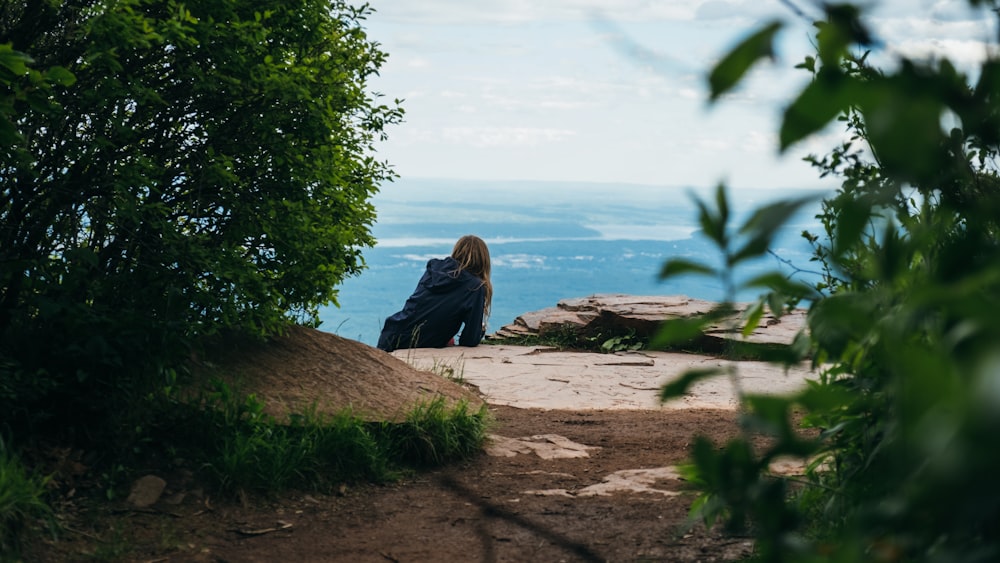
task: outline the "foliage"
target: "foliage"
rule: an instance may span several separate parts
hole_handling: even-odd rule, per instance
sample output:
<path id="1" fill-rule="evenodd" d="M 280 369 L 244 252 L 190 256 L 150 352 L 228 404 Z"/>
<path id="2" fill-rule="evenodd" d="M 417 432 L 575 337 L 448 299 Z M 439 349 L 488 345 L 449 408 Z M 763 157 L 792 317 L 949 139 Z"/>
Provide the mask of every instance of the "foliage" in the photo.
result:
<path id="1" fill-rule="evenodd" d="M 84 402 L 111 411 L 102 400 L 126 392 L 139 397 L 190 350 L 195 337 L 231 327 L 269 335 L 290 321 L 315 322 L 317 307 L 336 300 L 336 285 L 363 267 L 361 248 L 370 245 L 374 209 L 367 199 L 393 175 L 388 165 L 373 158 L 373 145 L 401 115 L 399 107 L 380 104 L 365 88 L 386 58 L 361 27 L 370 9 L 332 0 L 179 3 L 173 0 L 4 2 L 0 8 L 0 330 L 1 410 L 21 407 L 23 413 L 65 414 Z"/>
<path id="2" fill-rule="evenodd" d="M 1000 454 L 990 444 L 1000 428 L 1000 299 L 1000 178 L 997 173 L 1000 136 L 1000 61 L 988 57 L 977 70 L 975 85 L 947 60 L 916 61 L 903 58 L 889 71 L 872 68 L 865 49 L 876 44 L 859 7 L 825 4 L 825 20 L 816 24 L 816 55 L 799 64 L 814 78 L 789 104 L 780 127 L 781 147 L 785 149 L 837 120 L 847 128 L 849 138 L 827 156 L 810 158 L 821 174 L 841 178 L 840 190 L 822 204 L 823 236 L 805 232 L 826 275 L 816 288 L 805 288 L 776 274 L 755 280 L 772 290 L 758 303 L 775 311 L 804 302 L 809 306 L 809 334 L 787 348 L 783 362 L 811 357 L 820 377 L 798 393 L 787 397 L 742 396 L 746 434 L 719 450 L 702 440 L 695 445 L 692 473 L 706 492 L 693 509 L 707 521 L 724 516 L 730 528 L 752 528 L 761 560 L 832 561 L 988 561 L 1000 558 L 1000 488 L 995 477 L 1000 466 Z M 762 252 L 770 233 L 781 227 L 789 201 L 760 210 L 761 221 L 740 230 L 750 239 L 743 247 L 733 245 L 728 233 L 728 203 L 721 187 L 713 205 L 699 201 L 703 229 L 726 257 L 726 272 L 675 260 L 665 266 L 664 275 L 718 275 L 727 280 L 745 257 Z M 713 99 L 722 96 L 763 55 L 780 27 L 769 22 L 720 63 L 711 80 Z M 794 498 L 790 480 L 768 473 L 774 459 L 791 455 L 807 461 L 806 485 Z M 683 393 L 692 382 L 717 374 L 694 371 L 663 391 L 664 397 Z M 698 328 L 696 323 L 669 323 L 662 337 L 667 342 Z M 775 438 L 759 451 L 750 438 L 761 431 Z M 751 313 L 744 325 L 751 330 L 758 320 Z M 793 425 L 793 413 L 800 413 L 803 429 Z M 994 2 L 972 2 L 995 8 Z"/>
<path id="3" fill-rule="evenodd" d="M 50 509 L 45 500 L 45 480 L 29 473 L 22 463 L 9 449 L 5 440 L 0 439 L 0 560 L 6 560 L 5 554 L 17 555 L 20 536 L 24 527 L 30 519 L 47 517 L 50 513 Z"/>
<path id="4" fill-rule="evenodd" d="M 406 349 L 407 353 L 404 359 L 409 364 L 419 369 L 433 373 L 460 385 L 465 383 L 464 372 L 464 357 L 460 355 L 456 362 L 450 362 L 443 359 L 435 358 L 431 364 L 426 366 L 419 366 L 417 361 L 410 353 L 411 349 Z"/>
<path id="5" fill-rule="evenodd" d="M 461 384 L 465 383 L 464 374 L 464 358 L 460 358 L 456 365 L 452 365 L 442 360 L 435 359 L 429 371 L 456 383 Z"/>
<path id="6" fill-rule="evenodd" d="M 415 405 L 402 421 L 368 422 L 346 409 L 330 417 L 319 415 L 314 409 L 291 415 L 287 421 L 279 421 L 265 412 L 263 403 L 253 395 L 241 395 L 222 383 L 216 383 L 214 389 L 194 404 L 177 402 L 172 420 L 162 420 L 159 432 L 173 443 L 179 444 L 221 490 L 275 492 L 292 487 L 329 490 L 346 481 L 359 480 L 379 482 L 394 479 L 399 472 L 410 467 L 436 466 L 469 457 L 481 450 L 490 421 L 485 406 L 474 413 L 464 401 L 449 407 L 443 398 Z"/>
<path id="7" fill-rule="evenodd" d="M 563 350 L 573 350 L 612 353 L 638 350 L 646 347 L 650 338 L 637 334 L 634 329 L 628 329 L 617 327 L 604 327 L 595 331 L 587 331 L 570 324 L 566 324 L 554 328 L 550 328 L 541 334 L 532 334 L 513 337 L 496 337 L 486 340 L 485 344 L 496 345 L 541 346 L 551 347 Z"/>
<path id="8" fill-rule="evenodd" d="M 493 345 L 544 346 L 554 347 L 561 350 L 568 349 L 588 350 L 594 348 L 594 342 L 589 340 L 586 336 L 581 334 L 573 325 L 562 325 L 555 328 L 548 330 L 543 334 L 532 334 L 513 337 L 494 337 L 484 340 L 484 344 Z"/>
<path id="9" fill-rule="evenodd" d="M 417 405 L 406 417 L 403 422 L 382 422 L 378 434 L 389 442 L 393 459 L 418 466 L 433 466 L 457 460 L 466 459 L 479 452 L 486 440 L 486 430 L 490 422 L 485 404 L 477 412 L 471 412 L 467 402 L 462 401 L 449 408 L 445 400 L 439 397 L 427 403 Z"/>
<path id="10" fill-rule="evenodd" d="M 52 111 L 56 109 L 51 97 L 52 86 L 71 86 L 75 80 L 72 74 L 62 67 L 54 66 L 43 72 L 32 67 L 34 61 L 25 53 L 15 50 L 11 44 L 0 44 L 0 92 L 4 93 L 0 101 L 0 145 L 6 150 L 18 151 L 18 143 L 23 143 L 25 138 L 18 130 L 16 122 L 17 105 L 25 104 L 38 111 Z"/>
<path id="11" fill-rule="evenodd" d="M 634 330 L 624 334 L 613 336 L 603 341 L 600 346 L 601 352 L 612 353 L 634 351 L 642 349 L 645 345 L 642 338 L 637 337 Z"/>
<path id="12" fill-rule="evenodd" d="M 746 341 L 726 338 L 706 337 L 703 330 L 709 325 L 717 324 L 738 312 L 730 304 L 716 310 L 708 316 L 676 320 L 664 326 L 660 331 L 648 336 L 638 333 L 634 329 L 606 328 L 589 335 L 569 325 L 541 333 L 512 337 L 494 337 L 484 342 L 489 345 L 539 346 L 568 350 L 614 354 L 642 350 L 671 351 L 708 355 L 735 361 L 763 361 L 788 357 L 787 347 L 777 344 Z M 446 366 L 434 366 L 432 371 L 461 383 L 463 378 L 450 372 L 453 368 Z M 751 309 L 742 313 L 759 318 L 764 314 L 764 304 L 755 304 Z M 796 344 L 800 348 L 808 345 L 807 341 L 801 340 Z M 793 284 L 788 287 L 799 287 L 812 292 L 807 286 L 797 286 Z M 748 283 L 761 284 L 761 279 Z M 671 263 L 684 261 L 672 259 Z M 706 267 L 706 271 L 715 271 Z"/>

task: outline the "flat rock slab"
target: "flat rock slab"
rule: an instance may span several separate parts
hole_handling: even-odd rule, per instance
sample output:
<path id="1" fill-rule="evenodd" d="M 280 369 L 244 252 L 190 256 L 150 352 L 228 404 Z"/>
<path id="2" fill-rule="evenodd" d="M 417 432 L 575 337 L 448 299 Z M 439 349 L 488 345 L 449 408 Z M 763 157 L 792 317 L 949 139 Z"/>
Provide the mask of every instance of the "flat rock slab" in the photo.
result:
<path id="1" fill-rule="evenodd" d="M 661 404 L 657 396 L 661 386 L 674 380 L 688 370 L 713 368 L 734 369 L 739 383 L 745 393 L 766 394 L 787 394 L 802 388 L 807 380 L 816 376 L 806 363 L 786 370 L 770 363 L 751 361 L 731 361 L 695 354 L 647 351 L 613 354 L 561 351 L 553 348 L 537 346 L 482 345 L 474 348 L 456 346 L 438 349 L 399 349 L 392 354 L 418 369 L 448 373 L 478 388 L 488 403 L 523 408 L 585 410 L 621 409 L 646 410 L 700 408 L 735 409 L 739 404 L 731 377 L 720 376 L 697 383 L 687 395 Z"/>
<path id="2" fill-rule="evenodd" d="M 629 334 L 646 339 L 656 334 L 664 322 L 673 319 L 686 319 L 706 315 L 718 306 L 717 302 L 695 299 L 682 295 L 654 296 L 640 296 L 621 294 L 597 294 L 587 297 L 560 300 L 556 306 L 522 314 L 511 324 L 504 326 L 492 336 L 512 339 L 543 336 L 565 332 L 594 336 L 614 334 Z M 738 303 L 733 305 L 737 313 L 722 321 L 706 326 L 700 340 L 703 345 L 718 347 L 731 340 L 742 340 L 758 344 L 789 344 L 806 326 L 806 311 L 802 309 L 787 312 L 779 318 L 766 311 L 749 334 L 743 336 L 740 330 L 745 323 L 741 316 L 750 307 L 750 303 Z"/>

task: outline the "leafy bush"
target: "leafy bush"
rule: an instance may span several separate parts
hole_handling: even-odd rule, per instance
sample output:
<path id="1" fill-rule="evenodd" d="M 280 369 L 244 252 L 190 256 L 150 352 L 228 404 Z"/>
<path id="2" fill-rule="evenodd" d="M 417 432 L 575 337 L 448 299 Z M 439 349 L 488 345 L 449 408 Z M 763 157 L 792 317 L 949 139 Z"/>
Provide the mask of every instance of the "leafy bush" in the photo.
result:
<path id="1" fill-rule="evenodd" d="M 375 216 L 368 198 L 393 175 L 387 164 L 373 158 L 373 143 L 402 116 L 398 107 L 383 105 L 365 87 L 386 58 L 360 26 L 370 9 L 335 0 L 236 2 L 213 0 L 183 4 L 170 0 L 7 2 L 0 5 L 0 89 L 0 173 L 0 369 L 20 376 L 2 389 L 0 410 L 30 402 L 34 411 L 79 416 L 85 407 L 103 415 L 157 387 L 164 366 L 176 366 L 189 354 L 196 337 L 230 327 L 269 335 L 290 321 L 315 322 L 317 306 L 336 300 L 336 285 L 363 267 L 361 248 L 374 243 L 369 230 Z"/>
<path id="2" fill-rule="evenodd" d="M 9 450 L 5 441 L 0 438 L 0 560 L 6 560 L 6 554 L 14 555 L 18 552 L 21 533 L 29 520 L 48 516 L 51 510 L 45 501 L 45 491 L 44 480 L 29 473 L 16 456 Z"/>
<path id="3" fill-rule="evenodd" d="M 696 514 L 709 520 L 724 516 L 730 528 L 751 527 L 761 560 L 854 561 L 862 560 L 989 561 L 1000 558 L 1000 488 L 995 477 L 1000 467 L 1000 453 L 990 445 L 1000 429 L 1000 182 L 997 172 L 1000 137 L 1000 61 L 989 57 L 981 66 L 974 86 L 947 61 L 900 60 L 893 72 L 870 67 L 867 53 L 854 51 L 875 44 L 858 7 L 826 4 L 826 20 L 816 25 L 818 54 L 801 64 L 814 78 L 788 107 L 779 134 L 784 149 L 839 118 L 851 138 L 826 156 L 810 159 L 821 173 L 843 179 L 838 193 L 823 201 L 823 234 L 804 233 L 826 273 L 820 285 L 811 289 L 771 274 L 752 281 L 773 290 L 758 304 L 776 313 L 805 301 L 809 307 L 808 334 L 786 350 L 783 362 L 812 358 L 820 379 L 790 397 L 742 396 L 747 434 L 719 450 L 702 440 L 695 445 L 692 474 L 706 491 L 695 507 Z M 702 224 L 730 266 L 722 271 L 675 260 L 665 266 L 664 275 L 705 274 L 731 279 L 731 269 L 766 250 L 770 233 L 781 226 L 789 201 L 764 208 L 740 231 L 745 245 L 732 245 L 725 193 L 720 187 L 714 206 L 700 201 Z M 714 69 L 710 78 L 715 99 L 735 84 L 770 45 L 783 24 L 773 21 L 752 34 Z M 790 454 L 808 462 L 805 489 L 790 498 L 791 480 L 768 473 L 771 461 Z M 715 373 L 694 371 L 662 391 L 665 397 L 684 392 L 689 384 Z M 757 452 L 749 434 L 764 431 L 775 439 Z M 693 328 L 672 323 L 664 331 L 663 339 L 677 338 Z M 812 435 L 791 423 L 796 411 Z M 759 320 L 752 315 L 745 321 L 748 331 Z"/>

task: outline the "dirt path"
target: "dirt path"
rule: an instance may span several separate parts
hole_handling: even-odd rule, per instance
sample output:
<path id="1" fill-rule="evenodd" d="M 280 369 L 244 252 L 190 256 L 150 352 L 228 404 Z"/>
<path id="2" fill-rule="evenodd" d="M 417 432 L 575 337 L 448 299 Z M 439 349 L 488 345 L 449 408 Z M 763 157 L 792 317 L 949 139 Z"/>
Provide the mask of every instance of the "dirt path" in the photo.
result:
<path id="1" fill-rule="evenodd" d="M 122 560 L 242 562 L 299 561 L 404 562 L 449 561 L 725 561 L 738 559 L 751 553 L 748 538 L 731 538 L 698 526 L 681 534 L 693 496 L 675 476 L 673 466 L 686 458 L 691 437 L 699 433 L 721 441 L 736 430 L 733 411 L 688 409 L 668 411 L 571 411 L 522 409 L 500 406 L 490 408 L 496 419 L 495 434 L 509 439 L 545 435 L 534 443 L 570 446 L 569 454 L 588 456 L 545 459 L 534 452 L 545 448 L 520 445 L 524 452 L 508 457 L 484 453 L 474 459 L 386 486 L 348 487 L 335 496 L 289 493 L 274 501 L 219 502 L 192 494 L 177 506 L 160 502 L 149 511 L 111 510 L 101 518 L 87 517 L 73 524 L 75 532 L 56 552 L 36 554 L 44 560 L 78 560 L 97 547 L 110 554 L 112 546 L 95 544 L 89 536 L 109 537 L 109 527 L 117 530 L 117 542 L 128 549 Z M 497 439 L 493 445 L 510 445 L 509 440 Z"/>
<path id="2" fill-rule="evenodd" d="M 293 407 L 320 401 L 331 410 L 353 404 L 366 412 L 392 414 L 425 393 L 446 393 L 453 399 L 485 397 L 495 421 L 489 446 L 474 459 L 404 479 L 391 485 L 344 485 L 333 495 L 285 492 L 275 499 L 220 500 L 204 494 L 187 475 L 162 475 L 169 484 L 167 493 L 149 509 L 134 509 L 123 501 L 90 503 L 69 497 L 59 509 L 68 532 L 58 541 L 30 546 L 25 561 L 263 562 L 614 561 L 733 561 L 750 555 L 751 540 L 685 524 L 694 495 L 678 477 L 676 466 L 687 459 L 694 436 L 701 434 L 720 444 L 737 432 L 735 400 L 725 380 L 697 385 L 690 394 L 663 407 L 656 399 L 658 387 L 684 370 L 720 362 L 712 357 L 659 353 L 617 355 L 564 353 L 547 349 L 492 346 L 470 349 L 412 350 L 396 358 L 358 343 L 309 329 L 297 329 L 265 346 L 226 346 L 222 360 L 230 372 L 242 373 L 252 389 L 270 405 Z M 808 372 L 740 362 L 744 388 L 759 392 L 783 392 L 803 384 Z M 463 387 L 441 375 L 464 380 Z"/>

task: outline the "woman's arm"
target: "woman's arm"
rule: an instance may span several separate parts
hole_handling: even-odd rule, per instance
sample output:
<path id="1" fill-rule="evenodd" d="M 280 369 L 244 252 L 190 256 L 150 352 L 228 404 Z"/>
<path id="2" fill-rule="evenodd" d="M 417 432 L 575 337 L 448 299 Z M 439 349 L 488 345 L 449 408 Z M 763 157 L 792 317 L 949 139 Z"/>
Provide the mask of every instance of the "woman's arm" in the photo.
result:
<path id="1" fill-rule="evenodd" d="M 473 294 L 472 301 L 469 311 L 464 321 L 464 325 L 458 343 L 459 345 L 473 347 L 478 345 L 484 336 L 485 332 L 484 320 L 485 292 L 485 288 L 479 287 Z"/>

